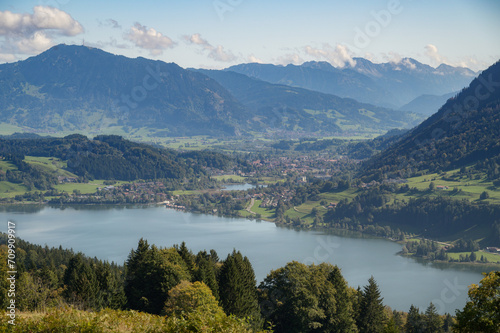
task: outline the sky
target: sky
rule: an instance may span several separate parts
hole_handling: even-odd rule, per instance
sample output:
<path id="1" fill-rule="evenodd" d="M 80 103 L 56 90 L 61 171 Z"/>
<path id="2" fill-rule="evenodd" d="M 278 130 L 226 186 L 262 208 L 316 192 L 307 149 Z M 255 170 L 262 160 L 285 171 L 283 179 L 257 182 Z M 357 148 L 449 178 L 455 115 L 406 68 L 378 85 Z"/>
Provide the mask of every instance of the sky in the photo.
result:
<path id="1" fill-rule="evenodd" d="M 300 64 L 306 61 L 326 61 L 337 67 L 355 63 L 354 57 L 363 57 L 375 62 L 399 62 L 402 58 L 410 57 L 436 68 L 440 63 L 471 68 L 476 71 L 485 69 L 500 59 L 500 1 L 496 0 L 355 0 L 351 1 L 319 0 L 300 1 L 296 0 L 155 0 L 151 1 L 111 0 L 0 0 L 0 63 L 19 61 L 40 53 L 55 45 L 62 43 L 97 47 L 111 53 L 134 57 L 142 57 L 176 63 L 183 67 L 220 69 L 241 63 L 256 62 L 278 64 Z"/>

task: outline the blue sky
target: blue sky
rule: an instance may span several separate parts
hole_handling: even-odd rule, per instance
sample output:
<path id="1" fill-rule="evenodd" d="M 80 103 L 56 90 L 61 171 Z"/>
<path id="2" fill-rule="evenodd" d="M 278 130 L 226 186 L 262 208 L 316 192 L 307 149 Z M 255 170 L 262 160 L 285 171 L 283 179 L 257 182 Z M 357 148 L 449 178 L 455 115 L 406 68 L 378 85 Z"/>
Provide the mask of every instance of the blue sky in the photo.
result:
<path id="1" fill-rule="evenodd" d="M 297 1 L 227 0 L 98 1 L 94 0 L 45 0 L 25 1 L 0 0 L 0 62 L 11 62 L 37 54 L 58 43 L 81 44 L 102 48 L 106 51 L 131 57 L 141 56 L 176 63 L 184 67 L 223 68 L 239 63 L 258 62 L 280 64 L 299 63 L 312 60 L 327 61 L 338 67 L 351 61 L 353 57 L 364 57 L 376 62 L 398 61 L 403 57 L 411 57 L 435 67 L 441 63 L 467 67 L 477 70 L 484 69 L 500 58 L 500 1 L 494 0 L 465 1 L 461 0 L 385 0 L 328 1 L 324 0 Z"/>

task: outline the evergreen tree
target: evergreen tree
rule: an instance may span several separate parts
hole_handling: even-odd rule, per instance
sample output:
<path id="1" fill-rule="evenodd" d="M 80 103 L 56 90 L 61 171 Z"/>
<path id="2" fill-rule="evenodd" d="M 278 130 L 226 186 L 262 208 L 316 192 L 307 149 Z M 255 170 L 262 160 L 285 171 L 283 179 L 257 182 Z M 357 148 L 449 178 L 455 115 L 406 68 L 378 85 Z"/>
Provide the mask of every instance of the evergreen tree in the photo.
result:
<path id="1" fill-rule="evenodd" d="M 190 274 L 193 275 L 195 268 L 195 256 L 192 252 L 192 251 L 188 249 L 184 241 L 183 241 L 180 246 L 180 247 L 176 245 L 174 247 L 177 251 L 186 264 Z"/>
<path id="2" fill-rule="evenodd" d="M 222 266 L 219 279 L 219 288 L 220 302 L 226 314 L 230 315 L 234 315 L 241 318 L 247 317 L 251 317 L 254 322 L 260 322 L 260 314 L 258 302 L 255 275 L 252 267 L 247 257 L 243 257 L 239 251 L 234 250 L 227 257 Z"/>
<path id="3" fill-rule="evenodd" d="M 426 311 L 423 317 L 423 321 L 425 329 L 424 332 L 427 333 L 437 333 L 442 332 L 443 321 L 437 312 L 435 305 L 431 302 Z"/>
<path id="4" fill-rule="evenodd" d="M 423 321 L 422 316 L 420 313 L 419 308 L 418 308 L 413 305 L 412 304 L 408 313 L 407 320 L 405 327 L 405 332 L 410 333 L 418 333 L 423 332 Z"/>
<path id="5" fill-rule="evenodd" d="M 384 328 L 383 333 L 399 333 L 400 331 L 395 322 L 394 318 L 392 318 L 388 320 L 387 324 Z"/>
<path id="6" fill-rule="evenodd" d="M 358 320 L 358 327 L 360 332 L 373 333 L 382 332 L 386 319 L 383 303 L 378 286 L 372 276 L 368 281 L 368 285 L 364 287 L 361 298 L 359 315 Z"/>
<path id="7" fill-rule="evenodd" d="M 340 332 L 357 332 L 356 325 L 354 318 L 354 312 L 352 302 L 351 300 L 352 294 L 349 290 L 348 284 L 342 276 L 340 268 L 334 266 L 332 271 L 328 275 L 327 281 L 331 283 L 335 292 L 334 294 L 335 306 L 327 310 L 328 325 L 324 325 L 325 331 Z"/>
<path id="8" fill-rule="evenodd" d="M 217 280 L 216 275 L 216 268 L 209 255 L 205 251 L 201 252 L 196 256 L 196 270 L 193 277 L 193 280 L 205 283 L 211 290 L 214 297 L 219 301 L 219 289 Z"/>
<path id="9" fill-rule="evenodd" d="M 454 318 L 448 313 L 447 313 L 443 322 L 443 331 L 446 333 L 451 332 L 454 324 Z"/>
<path id="10" fill-rule="evenodd" d="M 64 283 L 66 287 L 65 294 L 67 300 L 72 303 L 85 309 L 90 308 L 98 308 L 102 305 L 102 300 L 99 296 L 99 288 L 97 279 L 94 271 L 91 267 L 88 261 L 84 258 L 82 253 L 78 253 L 70 259 L 69 263 L 64 276 Z"/>
<path id="11" fill-rule="evenodd" d="M 116 309 L 120 309 L 126 304 L 126 298 L 123 285 L 123 276 L 121 272 L 119 274 L 116 267 L 106 262 L 105 263 L 98 261 L 94 266 L 96 277 L 99 284 L 99 297 L 103 300 L 102 306 L 106 308 Z"/>
<path id="12" fill-rule="evenodd" d="M 191 277 L 184 261 L 175 248 L 165 249 L 159 249 L 155 246 L 149 247 L 147 241 L 140 239 L 137 250 L 131 252 L 126 263 L 127 272 L 126 277 L 125 293 L 127 297 L 127 306 L 132 309 L 158 314 L 161 312 L 168 296 L 168 291 L 177 285 L 180 281 L 185 280 L 190 281 Z"/>

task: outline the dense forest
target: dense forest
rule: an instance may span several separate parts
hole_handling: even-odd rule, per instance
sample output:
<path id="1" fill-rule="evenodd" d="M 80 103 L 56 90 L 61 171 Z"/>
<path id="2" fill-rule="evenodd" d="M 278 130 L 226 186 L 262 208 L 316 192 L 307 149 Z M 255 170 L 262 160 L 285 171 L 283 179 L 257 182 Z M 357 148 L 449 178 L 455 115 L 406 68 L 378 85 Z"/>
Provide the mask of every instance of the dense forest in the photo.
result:
<path id="1" fill-rule="evenodd" d="M 105 136 L 105 135 L 98 136 L 91 140 L 81 135 L 75 134 L 60 138 L 0 139 L 0 156 L 16 165 L 19 170 L 4 174 L 4 179 L 15 182 L 23 182 L 32 184 L 31 188 L 42 190 L 47 189 L 58 180 L 48 176 L 23 162 L 25 156 L 55 157 L 67 162 L 67 169 L 80 177 L 82 181 L 93 179 L 120 180 L 131 180 L 179 179 L 206 174 L 205 168 L 226 169 L 235 162 L 229 157 L 216 152 L 200 151 L 186 152 L 184 153 L 129 141 L 114 135 Z"/>
<path id="2" fill-rule="evenodd" d="M 459 328 L 458 332 L 468 332 L 473 325 L 490 311 L 495 317 L 481 323 L 484 332 L 494 332 L 500 320 L 497 308 L 488 309 L 486 301 L 478 303 L 483 292 L 493 292 L 494 301 L 498 302 L 499 271 L 490 273 L 488 283 L 478 287 L 463 311 L 457 311 L 457 317 L 437 314 L 436 307 L 431 303 L 424 313 L 412 306 L 407 313 L 391 309 L 383 304 L 383 298 L 374 277 L 370 278 L 366 286 L 356 289 L 349 287 L 338 267 L 327 263 L 307 265 L 294 261 L 272 271 L 258 286 L 251 262 L 236 249 L 222 260 L 214 250 L 192 253 L 184 243 L 168 248 L 159 248 L 141 239 L 136 249 L 131 251 L 124 266 L 84 256 L 71 250 L 43 247 L 17 239 L 15 245 L 17 268 L 17 277 L 15 293 L 17 311 L 36 311 L 48 314 L 43 317 L 18 315 L 18 329 L 38 327 L 49 333 L 64 323 L 64 318 L 73 317 L 71 325 L 79 325 L 85 316 L 101 316 L 122 318 L 125 326 L 129 319 L 126 311 L 133 310 L 154 315 L 148 319 L 147 325 L 157 325 L 154 331 L 177 332 L 305 332 L 450 332 L 453 327 Z M 4 278 L 0 284 L 0 298 L 3 307 L 7 306 L 8 281 Z M 5 258 L 9 249 L 6 234 L 0 234 L 0 251 Z M 8 270 L 6 260 L 1 260 L 0 270 L 4 275 Z M 85 325 L 100 325 L 106 320 L 89 321 Z M 136 325 L 146 319 L 138 316 Z M 80 319 L 74 320 L 76 314 Z"/>

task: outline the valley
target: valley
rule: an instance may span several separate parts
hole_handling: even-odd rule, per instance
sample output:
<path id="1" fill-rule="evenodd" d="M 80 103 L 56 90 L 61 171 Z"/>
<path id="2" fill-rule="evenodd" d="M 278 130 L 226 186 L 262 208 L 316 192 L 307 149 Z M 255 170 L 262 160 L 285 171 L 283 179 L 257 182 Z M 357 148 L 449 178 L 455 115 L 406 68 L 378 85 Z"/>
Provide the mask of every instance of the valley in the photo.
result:
<path id="1" fill-rule="evenodd" d="M 500 66 L 500 61 L 480 72 L 444 64 L 433 67 L 408 58 L 378 64 L 361 57 L 337 67 L 327 62 L 311 61 L 300 65 L 242 64 L 220 69 L 184 68 L 172 62 L 115 55 L 95 47 L 60 44 L 23 61 L 0 64 L 0 214 L 6 220 L 17 218 L 23 238 L 20 242 L 22 309 L 28 311 L 51 309 L 56 304 L 87 310 L 114 309 L 110 316 L 123 318 L 129 310 L 164 316 L 170 331 L 179 330 L 179 320 L 223 323 L 240 331 L 267 332 L 277 326 L 280 333 L 302 325 L 290 323 L 289 318 L 302 318 L 304 327 L 331 327 L 323 331 L 335 331 L 344 324 L 348 332 L 370 332 L 366 305 L 373 292 L 380 321 L 377 331 L 411 331 L 411 316 L 438 322 L 436 330 L 449 332 L 466 318 L 466 285 L 479 283 L 480 272 L 489 273 L 482 283 L 496 278 L 500 265 Z M 295 300 L 314 302 L 304 307 L 322 314 L 310 319 L 308 310 L 291 316 L 282 304 L 295 307 Z M 446 291 L 452 279 L 457 286 L 459 276 L 462 290 L 450 303 L 433 296 Z M 214 318 L 191 304 L 193 291 L 209 302 Z M 372 274 L 377 274 L 388 304 L 396 309 L 385 307 Z M 9 235 L 0 234 L 0 252 L 7 253 Z M 331 240 L 344 246 L 332 256 Z M 36 283 L 40 284 L 32 299 L 25 295 Z M 196 254 L 187 248 L 184 241 L 192 241 Z M 43 249 L 25 241 L 51 245 Z M 255 266 L 238 251 L 248 252 Z M 125 255 L 140 237 L 137 249 Z M 428 308 L 422 315 L 414 305 Z M 364 289 L 353 289 L 368 280 Z M 324 320 L 342 318 L 340 323 Z M 228 258 L 219 259 L 216 250 Z M 195 316 L 185 317 L 184 309 Z"/>

